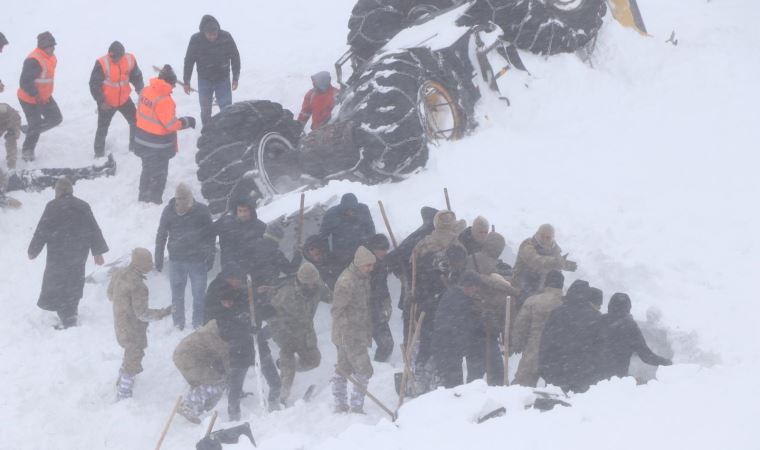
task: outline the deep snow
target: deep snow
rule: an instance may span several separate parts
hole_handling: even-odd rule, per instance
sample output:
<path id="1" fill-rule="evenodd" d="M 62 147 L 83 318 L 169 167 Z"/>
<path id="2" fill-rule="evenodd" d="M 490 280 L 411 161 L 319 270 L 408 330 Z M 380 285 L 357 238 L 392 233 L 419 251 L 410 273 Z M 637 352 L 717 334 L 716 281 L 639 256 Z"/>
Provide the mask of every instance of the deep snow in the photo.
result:
<path id="1" fill-rule="evenodd" d="M 543 414 L 522 410 L 525 388 L 486 388 L 480 383 L 432 394 L 406 404 L 395 426 L 370 402 L 365 417 L 332 415 L 328 381 L 336 355 L 329 339 L 329 308 L 319 307 L 318 330 L 324 360 L 318 370 L 296 376 L 295 394 L 312 382 L 319 386 L 313 402 L 269 415 L 260 411 L 255 397 L 243 401 L 261 448 L 281 449 L 300 448 L 456 448 L 502 444 L 520 448 L 758 448 L 760 441 L 753 433 L 760 395 L 755 378 L 760 368 L 760 347 L 755 330 L 759 215 L 757 210 L 758 178 L 757 75 L 760 71 L 760 31 L 755 25 L 760 5 L 746 0 L 638 0 L 652 38 L 644 38 L 607 20 L 590 67 L 572 55 L 524 58 L 532 76 L 507 77 L 501 86 L 512 107 L 487 94 L 478 107 L 478 129 L 464 140 L 435 148 L 427 168 L 403 183 L 370 187 L 340 181 L 306 195 L 309 204 L 352 190 L 371 207 L 378 229 L 383 229 L 376 201 L 383 200 L 398 238 L 417 227 L 421 205 L 444 206 L 442 187 L 448 186 L 456 213 L 469 221 L 482 213 L 506 236 L 513 250 L 544 221 L 556 224 L 559 244 L 580 264 L 578 275 L 605 289 L 605 300 L 616 290 L 630 293 L 637 319 L 651 306 L 663 311 L 663 323 L 677 335 L 675 365 L 658 371 L 659 381 L 636 387 L 631 379 L 607 381 L 570 400 L 574 406 Z M 345 49 L 346 23 L 354 1 L 216 2 L 213 9 L 198 0 L 181 4 L 139 1 L 104 12 L 102 2 L 40 0 L 5 5 L 0 27 L 11 43 L 0 56 L 0 77 L 7 87 L 0 100 L 16 106 L 15 91 L 22 59 L 34 46 L 36 33 L 48 29 L 57 37 L 59 62 L 55 96 L 63 112 L 64 124 L 41 137 L 34 167 L 90 165 L 96 118 L 86 83 L 93 64 L 115 38 L 123 41 L 149 78 L 152 64 L 172 63 L 180 71 L 185 47 L 202 14 L 212 12 L 239 42 L 244 69 L 235 99 L 267 98 L 297 110 L 311 73 L 329 68 Z M 114 384 L 122 354 L 113 337 L 111 311 L 103 284 L 85 286 L 80 327 L 62 333 L 52 330 L 53 316 L 35 307 L 45 259 L 26 260 L 26 247 L 51 191 L 13 194 L 25 204 L 20 211 L 0 211 L 0 235 L 4 244 L 0 266 L 0 296 L 5 307 L 0 319 L 0 423 L 4 424 L 0 449 L 153 448 L 173 402 L 186 388 L 170 357 L 182 334 L 173 331 L 168 321 L 151 325 L 144 373 L 137 378 L 134 400 L 113 404 Z M 113 261 L 138 245 L 152 249 L 160 208 L 135 203 L 140 161 L 126 151 L 126 124 L 116 117 L 107 143 L 120 165 L 116 178 L 77 183 L 76 194 L 90 203 L 111 248 L 105 259 Z M 181 152 L 171 163 L 167 199 L 179 181 L 191 181 L 196 191 L 194 152 L 198 131 L 181 132 Z M 395 404 L 391 372 L 401 364 L 397 351 L 391 364 L 378 364 L 369 389 L 389 405 Z M 162 448 L 190 449 L 203 430 L 177 417 Z M 168 280 L 160 273 L 149 277 L 152 306 L 169 304 Z M 259 210 L 268 220 L 298 207 L 297 196 L 289 195 Z M 472 421 L 485 407 L 506 404 L 508 415 L 477 426 Z M 197 98 L 177 92 L 178 114 L 199 116 Z M 664 43 L 673 28 L 680 42 L 677 48 Z M 393 324 L 397 331 L 400 316 L 394 311 Z M 256 382 L 251 374 L 246 385 L 252 390 Z M 217 407 L 226 420 L 224 401 Z"/>

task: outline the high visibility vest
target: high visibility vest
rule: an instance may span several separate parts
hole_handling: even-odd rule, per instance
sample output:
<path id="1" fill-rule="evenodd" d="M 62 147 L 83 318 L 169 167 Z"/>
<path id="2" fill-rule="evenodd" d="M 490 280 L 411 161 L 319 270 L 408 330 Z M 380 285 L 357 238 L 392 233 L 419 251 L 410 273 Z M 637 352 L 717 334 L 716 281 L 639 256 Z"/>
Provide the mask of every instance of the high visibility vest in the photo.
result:
<path id="1" fill-rule="evenodd" d="M 127 102 L 132 91 L 129 80 L 131 72 L 135 66 L 135 58 L 131 53 L 127 53 L 116 63 L 111 60 L 110 56 L 106 55 L 98 59 L 104 75 L 104 79 L 102 85 L 102 89 L 104 96 L 104 101 L 109 105 L 116 108 Z"/>
<path id="2" fill-rule="evenodd" d="M 150 134 L 161 136 L 172 134 L 182 128 L 182 122 L 176 117 L 176 108 L 175 103 L 170 94 L 172 87 L 164 81 L 157 78 L 150 79 L 150 84 L 143 89 L 140 95 L 137 108 L 136 127 Z"/>
<path id="3" fill-rule="evenodd" d="M 27 58 L 35 59 L 39 64 L 41 68 L 41 72 L 38 78 L 34 81 L 40 97 L 47 102 L 52 96 L 54 85 L 54 80 L 55 70 L 57 63 L 57 59 L 54 55 L 50 56 L 41 49 L 37 48 L 29 54 Z M 19 99 L 27 103 L 36 104 L 37 102 L 36 98 L 19 87 L 17 94 Z"/>

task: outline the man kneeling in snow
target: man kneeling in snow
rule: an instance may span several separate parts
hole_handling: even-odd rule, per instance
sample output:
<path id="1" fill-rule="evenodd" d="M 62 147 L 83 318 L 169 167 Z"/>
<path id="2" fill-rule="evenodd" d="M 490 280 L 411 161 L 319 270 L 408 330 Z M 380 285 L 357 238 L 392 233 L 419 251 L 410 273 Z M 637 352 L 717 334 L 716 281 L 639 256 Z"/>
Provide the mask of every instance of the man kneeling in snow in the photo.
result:
<path id="1" fill-rule="evenodd" d="M 144 350 L 147 346 L 147 332 L 148 322 L 159 320 L 171 314 L 172 306 L 160 309 L 150 309 L 148 305 L 149 291 L 144 281 L 145 275 L 153 269 L 153 259 L 149 250 L 142 248 L 135 248 L 132 253 L 132 258 L 128 267 L 117 270 L 113 275 L 107 291 L 109 299 L 113 302 L 114 324 L 117 341 L 124 350 L 124 356 L 117 384 L 117 401 L 127 398 L 132 397 L 132 388 L 136 375 L 143 371 L 141 363 L 144 356 Z"/>

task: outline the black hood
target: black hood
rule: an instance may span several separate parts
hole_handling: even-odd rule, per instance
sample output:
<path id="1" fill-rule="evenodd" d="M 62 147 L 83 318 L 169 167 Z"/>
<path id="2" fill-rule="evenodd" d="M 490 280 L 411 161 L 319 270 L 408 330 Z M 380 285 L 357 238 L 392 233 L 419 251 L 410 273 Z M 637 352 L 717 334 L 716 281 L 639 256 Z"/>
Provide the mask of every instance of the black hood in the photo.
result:
<path id="1" fill-rule="evenodd" d="M 565 298 L 565 302 L 569 304 L 576 304 L 589 301 L 589 293 L 590 287 L 588 282 L 584 280 L 575 280 L 568 289 Z"/>
<path id="2" fill-rule="evenodd" d="M 251 220 L 256 220 L 258 219 L 256 207 L 256 200 L 248 196 L 242 196 L 230 200 L 228 212 L 233 216 L 236 216 L 236 211 L 238 206 L 248 206 L 251 211 Z"/>
<path id="3" fill-rule="evenodd" d="M 626 316 L 630 313 L 631 307 L 631 301 L 628 295 L 624 293 L 615 293 L 611 298 L 608 305 L 608 315 L 614 317 L 622 317 Z"/>
<path id="4" fill-rule="evenodd" d="M 202 32 L 210 31 L 208 32 L 216 31 L 220 31 L 221 29 L 220 25 L 217 19 L 211 15 L 204 15 L 202 18 L 198 29 Z"/>

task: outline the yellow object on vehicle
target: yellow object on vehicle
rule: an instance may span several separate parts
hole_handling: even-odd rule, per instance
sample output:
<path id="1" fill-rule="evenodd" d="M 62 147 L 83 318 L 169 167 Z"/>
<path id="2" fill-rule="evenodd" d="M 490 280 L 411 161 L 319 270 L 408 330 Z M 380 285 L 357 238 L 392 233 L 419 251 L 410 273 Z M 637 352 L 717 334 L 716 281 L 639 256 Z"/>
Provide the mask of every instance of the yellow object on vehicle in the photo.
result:
<path id="1" fill-rule="evenodd" d="M 649 36 L 644 23 L 636 0 L 608 0 L 612 11 L 613 17 L 625 27 L 633 28 L 643 35 Z"/>

